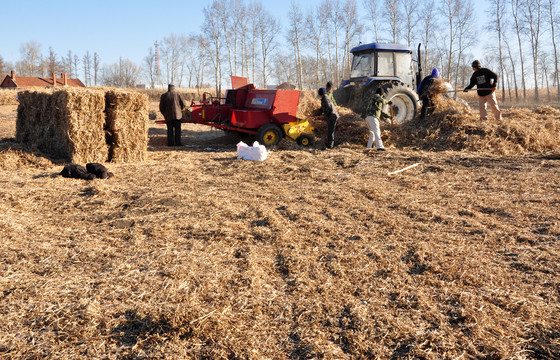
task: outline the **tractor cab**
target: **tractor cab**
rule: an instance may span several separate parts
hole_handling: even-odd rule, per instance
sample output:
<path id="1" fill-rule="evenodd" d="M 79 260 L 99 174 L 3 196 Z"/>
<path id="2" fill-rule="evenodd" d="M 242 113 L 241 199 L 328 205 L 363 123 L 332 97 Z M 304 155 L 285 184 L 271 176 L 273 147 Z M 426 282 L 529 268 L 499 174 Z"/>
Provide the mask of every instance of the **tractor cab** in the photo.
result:
<path id="1" fill-rule="evenodd" d="M 391 112 L 395 121 L 399 123 L 413 119 L 418 107 L 418 95 L 416 91 L 417 85 L 422 79 L 421 66 L 418 62 L 418 70 L 416 70 L 412 58 L 412 51 L 408 46 L 397 44 L 370 43 L 357 46 L 351 49 L 353 56 L 350 78 L 342 81 L 340 86 L 334 93 L 337 103 L 350 108 L 356 112 L 363 114 L 375 92 L 380 89 L 387 100 L 392 102 L 391 108 L 387 106 L 385 110 Z M 420 50 L 418 50 L 418 58 L 420 58 Z"/>
<path id="2" fill-rule="evenodd" d="M 361 85 L 368 85 L 374 81 L 396 81 L 401 82 L 415 89 L 417 81 L 413 67 L 412 54 L 412 50 L 405 45 L 372 43 L 354 47 L 351 51 L 353 58 L 350 77 L 348 80 L 343 80 L 341 86 L 345 86 L 351 83 L 358 83 Z"/>

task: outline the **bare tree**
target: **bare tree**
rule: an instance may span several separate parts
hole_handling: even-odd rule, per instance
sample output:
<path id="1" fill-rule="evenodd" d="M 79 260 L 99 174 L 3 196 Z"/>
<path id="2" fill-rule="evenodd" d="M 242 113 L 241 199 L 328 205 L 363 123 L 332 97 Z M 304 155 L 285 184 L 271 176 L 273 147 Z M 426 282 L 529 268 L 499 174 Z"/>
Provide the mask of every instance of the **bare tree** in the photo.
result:
<path id="1" fill-rule="evenodd" d="M 86 53 L 83 58 L 83 62 L 82 64 L 83 66 L 85 86 L 90 86 L 91 84 L 91 56 L 88 50 Z"/>
<path id="2" fill-rule="evenodd" d="M 334 67 L 332 54 L 333 34 L 334 26 L 329 19 L 333 17 L 333 5 L 331 1 L 327 0 L 323 0 L 321 3 L 318 14 L 318 21 L 322 21 L 326 19 L 324 22 L 326 37 L 326 43 L 328 62 L 329 71 L 328 78 L 332 79 L 334 74 L 333 67 Z"/>
<path id="3" fill-rule="evenodd" d="M 340 72 L 339 49 L 340 49 L 339 42 L 339 33 L 343 26 L 341 5 L 339 0 L 331 0 L 332 6 L 332 11 L 330 14 L 330 19 L 329 19 L 332 24 L 334 32 L 334 37 L 335 59 L 335 72 L 333 80 L 337 83 L 341 81 Z"/>
<path id="4" fill-rule="evenodd" d="M 294 52 L 294 56 L 296 61 L 297 81 L 297 85 L 299 89 L 303 89 L 302 60 L 301 50 L 300 48 L 302 41 L 303 33 L 303 25 L 301 21 L 303 17 L 301 10 L 296 4 L 295 1 L 292 0 L 291 7 L 289 12 L 290 26 L 288 37 L 291 41 Z"/>
<path id="5" fill-rule="evenodd" d="M 219 20 L 215 15 L 220 13 L 221 4 L 220 1 L 213 0 L 211 5 L 208 6 L 203 9 L 204 17 L 203 35 L 208 40 L 208 46 L 205 47 L 209 51 L 209 55 L 214 67 L 214 72 L 217 96 L 221 96 L 221 78 L 222 74 L 221 67 L 221 52 L 223 35 Z"/>
<path id="6" fill-rule="evenodd" d="M 6 72 L 7 72 L 5 68 L 5 63 L 3 58 L 0 54 L 0 75 L 2 75 Z"/>
<path id="7" fill-rule="evenodd" d="M 98 82 L 99 69 L 100 65 L 100 58 L 98 53 L 96 52 L 94 52 L 93 59 L 93 77 L 94 85 L 97 86 Z"/>
<path id="8" fill-rule="evenodd" d="M 533 59 L 533 67 L 535 91 L 535 98 L 539 100 L 538 71 L 538 65 L 541 28 L 541 20 L 543 8 L 542 5 L 542 0 L 526 0 L 522 3 L 523 13 L 523 19 L 525 25 L 529 31 L 529 38 L 531 43 L 531 47 Z"/>
<path id="9" fill-rule="evenodd" d="M 444 72 L 450 80 L 452 76 L 452 69 L 453 57 L 455 50 L 454 45 L 455 47 L 456 36 L 455 31 L 456 29 L 455 22 L 459 9 L 457 0 L 442 0 L 441 11 L 444 15 L 445 13 L 448 29 L 447 27 L 448 32 L 446 40 L 448 41 L 445 47 L 444 47 L 446 55 L 447 61 Z"/>
<path id="10" fill-rule="evenodd" d="M 440 10 L 445 16 L 445 20 L 447 24 L 447 33 L 443 38 L 442 52 L 445 56 L 446 64 L 443 69 L 446 76 L 450 79 L 455 79 L 454 86 L 458 81 L 463 55 L 466 49 L 472 45 L 474 32 L 472 27 L 473 19 L 472 3 L 467 0 L 443 0 L 441 4 Z"/>
<path id="11" fill-rule="evenodd" d="M 508 41 L 507 42 L 507 38 L 503 38 L 506 45 L 506 47 L 508 51 L 508 57 L 510 61 L 514 87 L 515 95 L 517 101 L 519 100 L 518 87 L 517 82 L 516 67 L 514 59 L 511 50 L 511 48 Z M 510 95 L 510 99 L 511 101 L 511 97 Z M 507 70 L 506 73 L 508 73 Z"/>
<path id="12" fill-rule="evenodd" d="M 420 18 L 418 14 L 418 5 L 417 1 L 411 0 L 402 0 L 402 5 L 404 12 L 404 16 L 406 19 L 406 40 L 409 47 L 412 45 L 414 30 Z"/>
<path id="13" fill-rule="evenodd" d="M 344 30 L 344 45 L 343 62 L 342 77 L 346 79 L 346 71 L 349 78 L 351 67 L 351 60 L 352 60 L 350 51 L 353 44 L 357 44 L 356 37 L 363 31 L 363 25 L 359 22 L 357 14 L 357 5 L 355 0 L 346 0 L 342 13 L 342 22 Z"/>
<path id="14" fill-rule="evenodd" d="M 276 45 L 275 41 L 279 24 L 268 12 L 264 11 L 258 21 L 257 31 L 260 38 L 261 55 L 262 75 L 263 81 L 263 85 L 266 89 L 268 80 L 268 64 L 269 58 Z"/>
<path id="15" fill-rule="evenodd" d="M 204 40 L 203 36 L 198 35 L 196 38 L 198 47 L 197 56 L 197 63 L 198 63 L 196 75 L 196 87 L 200 90 L 204 83 L 204 74 L 206 70 L 207 64 L 207 57 L 205 56 L 204 47 L 205 40 Z"/>
<path id="16" fill-rule="evenodd" d="M 434 6 L 435 8 L 434 0 L 424 0 L 427 1 L 424 3 L 420 12 L 419 19 L 420 24 L 422 24 L 421 35 L 422 42 L 424 43 L 424 53 L 423 51 L 424 58 L 422 62 L 427 69 L 430 63 L 429 58 L 429 54 L 431 49 L 430 45 L 433 37 L 433 33 L 438 33 L 438 26 L 434 19 Z M 417 59 L 420 61 L 421 59 Z"/>
<path id="17" fill-rule="evenodd" d="M 79 78 L 78 70 L 80 63 L 80 59 L 78 55 L 76 54 L 74 54 L 73 59 L 73 66 L 76 78 Z"/>
<path id="18" fill-rule="evenodd" d="M 554 81 L 557 87 L 557 93 L 559 101 L 560 99 L 560 80 L 559 59 L 559 55 L 556 40 L 555 23 L 560 20 L 554 17 L 555 13 L 557 17 L 560 10 L 556 8 L 556 0 L 548 0 L 548 7 L 550 19 L 551 40 L 552 40 L 554 60 Z"/>
<path id="19" fill-rule="evenodd" d="M 165 71 L 166 81 L 169 84 L 179 81 L 179 58 L 181 53 L 179 36 L 173 33 L 171 35 L 163 38 L 162 44 L 160 48 L 160 52 L 162 61 L 165 67 Z"/>
<path id="20" fill-rule="evenodd" d="M 178 38 L 178 43 L 177 64 L 178 68 L 177 70 L 178 86 L 182 88 L 185 75 L 185 71 L 189 71 L 188 59 L 187 55 L 189 51 L 188 39 L 184 34 L 180 34 Z"/>
<path id="21" fill-rule="evenodd" d="M 241 52 L 239 62 L 239 66 L 241 69 L 241 76 L 248 76 L 248 53 L 249 31 L 250 19 L 251 15 L 248 8 L 246 6 L 242 6 L 239 15 L 238 27 L 239 39 L 240 44 L 239 44 Z"/>
<path id="22" fill-rule="evenodd" d="M 30 41 L 20 46 L 21 61 L 18 61 L 16 65 L 19 74 L 23 76 L 36 76 L 40 75 L 41 62 L 42 58 L 40 51 L 41 46 L 38 42 L 34 41 Z"/>
<path id="23" fill-rule="evenodd" d="M 502 84 L 502 98 L 505 99 L 505 78 L 503 48 L 503 22 L 505 15 L 505 4 L 504 0 L 491 0 L 491 3 L 493 6 L 494 21 L 490 21 L 490 30 L 495 31 L 498 38 L 498 43 L 499 69 L 500 77 Z"/>
<path id="24" fill-rule="evenodd" d="M 146 75 L 150 88 L 155 88 L 155 74 L 156 60 L 154 50 L 151 46 L 150 48 L 149 46 L 148 55 L 144 57 L 143 61 L 144 71 Z"/>
<path id="25" fill-rule="evenodd" d="M 541 87 L 542 89 L 546 88 L 547 90 L 547 96 L 550 101 L 550 93 L 549 78 L 548 74 L 549 70 L 549 57 L 548 53 L 544 52 L 542 52 L 539 56 L 540 69 L 542 70 L 540 77 L 541 79 Z"/>
<path id="26" fill-rule="evenodd" d="M 52 47 L 48 47 L 48 54 L 44 62 L 44 66 L 45 70 L 43 73 L 47 75 L 50 75 L 54 73 L 58 73 L 61 69 L 61 64 L 58 59 L 58 57 Z"/>
<path id="27" fill-rule="evenodd" d="M 73 65 L 73 58 L 71 50 L 69 50 L 67 55 L 65 59 L 64 60 L 66 71 L 69 78 L 73 78 L 74 77 L 73 70 L 74 72 Z"/>
<path id="28" fill-rule="evenodd" d="M 369 20 L 370 24 L 375 36 L 375 42 L 379 42 L 379 19 L 383 19 L 380 15 L 380 10 L 378 9 L 378 5 L 380 0 L 363 0 L 363 4 L 366 10 L 368 20 Z"/>
<path id="29" fill-rule="evenodd" d="M 461 68 L 465 68 L 463 64 L 464 62 L 464 54 L 473 44 L 475 40 L 475 32 L 472 27 L 474 13 L 473 12 L 474 7 L 470 0 L 460 0 L 459 9 L 455 23 L 457 27 L 456 31 L 458 43 L 457 50 L 457 56 L 455 72 L 455 85 L 460 82 L 463 83 L 466 81 L 466 72 L 459 73 Z"/>
<path id="30" fill-rule="evenodd" d="M 127 59 L 123 60 L 119 58 L 119 62 L 109 65 L 104 66 L 101 72 L 101 79 L 102 83 L 106 86 L 110 86 L 121 87 L 125 88 L 134 87 L 136 82 L 140 75 L 141 71 L 131 60 Z"/>
<path id="31" fill-rule="evenodd" d="M 274 70 L 273 72 L 278 84 L 286 83 L 293 84 L 296 72 L 294 65 L 293 57 L 289 55 L 279 53 L 275 53 L 273 64 Z"/>
<path id="32" fill-rule="evenodd" d="M 315 10 L 311 9 L 306 18 L 305 25 L 305 29 L 310 46 L 314 49 L 315 53 L 315 63 L 313 67 L 315 70 L 315 80 L 314 78 L 315 87 L 319 87 L 320 81 L 320 70 L 321 48 L 321 43 L 323 39 L 324 31 L 324 25 L 322 22 L 314 23 L 318 17 L 319 9 Z"/>
<path id="33" fill-rule="evenodd" d="M 249 6 L 248 11 L 251 15 L 249 19 L 251 36 L 250 39 L 250 57 L 247 58 L 250 59 L 251 76 L 252 82 L 256 82 L 256 58 L 258 54 L 258 47 L 257 49 L 258 37 L 257 29 L 258 27 L 259 19 L 262 15 L 263 11 L 262 3 L 258 2 L 252 2 Z M 247 64 L 247 68 L 249 69 L 249 64 Z"/>
<path id="34" fill-rule="evenodd" d="M 521 16 L 519 12 L 521 11 L 521 0 L 511 0 L 510 4 L 511 6 L 511 13 L 513 17 L 517 36 L 519 53 L 520 57 L 521 67 L 521 80 L 523 92 L 523 97 L 525 101 L 527 97 L 525 76 L 524 61 L 523 49 L 521 37 L 522 31 L 521 20 Z"/>
<path id="35" fill-rule="evenodd" d="M 400 0 L 385 0 L 385 4 L 386 10 L 388 16 L 387 23 L 389 27 L 389 30 L 391 34 L 391 38 L 393 43 L 397 43 L 397 40 L 399 36 L 400 30 L 400 25 L 402 17 L 401 13 L 400 4 Z"/>
<path id="36" fill-rule="evenodd" d="M 231 4 L 235 4 L 235 0 L 229 0 L 230 6 L 228 7 L 225 1 L 223 2 L 217 2 L 216 6 L 213 5 L 214 15 L 216 18 L 216 20 L 221 28 L 220 31 L 224 34 L 223 39 L 223 43 L 225 46 L 225 51 L 229 65 L 228 69 L 230 77 L 235 71 L 233 67 L 233 57 L 234 55 L 232 50 L 234 35 L 235 30 L 231 28 L 234 23 L 234 16 L 232 16 L 231 11 L 233 10 Z"/>

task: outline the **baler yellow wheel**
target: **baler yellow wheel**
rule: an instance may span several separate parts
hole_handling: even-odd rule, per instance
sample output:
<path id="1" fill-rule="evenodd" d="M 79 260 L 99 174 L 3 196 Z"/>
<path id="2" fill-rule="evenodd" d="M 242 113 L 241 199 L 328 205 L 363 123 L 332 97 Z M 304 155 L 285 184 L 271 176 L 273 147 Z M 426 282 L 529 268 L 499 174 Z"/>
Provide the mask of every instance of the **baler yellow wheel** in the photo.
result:
<path id="1" fill-rule="evenodd" d="M 279 143 L 282 138 L 282 133 L 281 129 L 277 126 L 273 124 L 266 124 L 259 128 L 257 132 L 257 140 L 259 143 L 268 147 L 273 146 Z"/>
<path id="2" fill-rule="evenodd" d="M 299 145 L 305 147 L 311 146 L 313 143 L 313 138 L 311 135 L 305 134 L 301 134 L 297 139 L 298 146 Z"/>

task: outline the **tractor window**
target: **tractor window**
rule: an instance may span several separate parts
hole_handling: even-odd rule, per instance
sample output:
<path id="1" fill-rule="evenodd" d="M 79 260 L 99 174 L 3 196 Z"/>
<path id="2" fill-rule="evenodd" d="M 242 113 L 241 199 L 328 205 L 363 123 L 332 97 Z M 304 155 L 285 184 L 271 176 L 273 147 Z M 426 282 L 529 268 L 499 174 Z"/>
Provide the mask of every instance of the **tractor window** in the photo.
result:
<path id="1" fill-rule="evenodd" d="M 405 83 L 410 84 L 413 78 L 413 71 L 411 65 L 411 55 L 408 53 L 395 53 L 396 63 L 396 69 L 397 71 L 396 75 Z"/>
<path id="2" fill-rule="evenodd" d="M 351 78 L 355 78 L 360 77 L 369 76 L 373 74 L 373 58 L 374 58 L 372 53 L 368 54 L 364 54 L 356 55 L 353 58 L 352 69 L 351 74 Z"/>
<path id="3" fill-rule="evenodd" d="M 394 76 L 393 52 L 380 52 L 378 53 L 377 76 Z"/>

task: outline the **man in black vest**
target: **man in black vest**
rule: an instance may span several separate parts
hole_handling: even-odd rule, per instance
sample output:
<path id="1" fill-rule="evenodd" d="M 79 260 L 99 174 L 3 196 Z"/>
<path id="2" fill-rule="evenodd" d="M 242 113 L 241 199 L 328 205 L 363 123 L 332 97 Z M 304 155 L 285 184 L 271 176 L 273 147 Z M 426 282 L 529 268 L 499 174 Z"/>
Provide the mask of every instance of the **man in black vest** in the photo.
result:
<path id="1" fill-rule="evenodd" d="M 469 85 L 463 90 L 466 92 L 476 85 L 478 89 L 483 89 L 481 90 L 477 90 L 479 97 L 479 111 L 481 120 L 487 120 L 486 102 L 489 104 L 496 119 L 501 121 L 502 115 L 498 106 L 495 94 L 498 78 L 497 74 L 487 68 L 482 68 L 480 61 L 476 60 L 471 64 L 474 72 L 471 77 Z"/>

